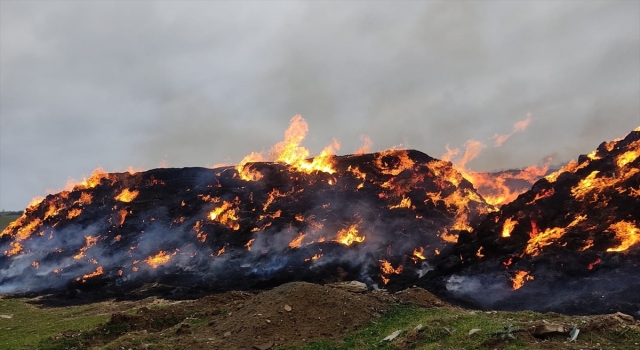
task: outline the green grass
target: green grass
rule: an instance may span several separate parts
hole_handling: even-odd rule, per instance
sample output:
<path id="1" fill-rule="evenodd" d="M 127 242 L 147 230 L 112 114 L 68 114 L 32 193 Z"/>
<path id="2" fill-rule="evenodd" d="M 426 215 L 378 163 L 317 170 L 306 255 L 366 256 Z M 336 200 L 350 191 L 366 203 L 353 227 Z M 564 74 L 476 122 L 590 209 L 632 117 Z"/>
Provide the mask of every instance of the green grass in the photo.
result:
<path id="1" fill-rule="evenodd" d="M 81 306 L 58 308 L 41 308 L 28 304 L 25 299 L 0 299 L 0 314 L 14 316 L 10 319 L 0 318 L 0 349 L 33 349 L 37 344 L 46 339 L 67 330 L 87 331 L 106 321 L 109 316 L 100 314 L 99 304 L 93 304 Z"/>
<path id="2" fill-rule="evenodd" d="M 0 231 L 4 230 L 10 223 L 14 221 L 20 217 L 20 215 L 10 214 L 0 213 Z"/>
<path id="3" fill-rule="evenodd" d="M 279 347 L 278 350 L 294 350 L 375 349 L 489 349 L 497 348 L 504 349 L 540 349 L 544 348 L 526 330 L 533 322 L 545 320 L 551 322 L 565 322 L 572 317 L 550 313 L 542 314 L 527 311 L 519 312 L 505 312 L 489 313 L 456 309 L 439 308 L 427 309 L 411 306 L 395 307 L 378 320 L 365 329 L 348 336 L 342 341 L 326 341 L 314 342 L 302 347 Z M 636 349 L 640 340 L 640 330 L 636 328 L 623 328 L 600 334 L 584 331 L 579 338 L 582 344 L 586 342 L 593 344 L 599 343 L 607 348 L 626 349 Z M 522 330 L 511 333 L 516 339 L 508 339 L 499 335 L 510 325 Z M 561 336 L 553 341 L 557 343 L 551 348 L 547 342 L 545 349 L 564 349 L 566 337 Z M 401 334 L 392 342 L 382 342 L 381 340 L 397 330 L 402 330 Z M 421 323 L 424 328 L 416 333 L 413 328 Z M 482 330 L 470 336 L 469 331 L 475 328 Z"/>
<path id="4" fill-rule="evenodd" d="M 281 347 L 282 350 L 300 349 L 311 350 L 346 349 L 398 349 L 398 339 L 404 345 L 420 345 L 419 349 L 440 349 L 444 348 L 459 349 L 481 349 L 483 343 L 491 338 L 493 333 L 512 323 L 507 317 L 497 317 L 480 312 L 472 314 L 466 311 L 435 308 L 431 309 L 424 309 L 416 307 L 396 307 L 391 310 L 383 317 L 365 329 L 345 338 L 343 342 L 323 342 L 313 343 L 301 348 L 289 347 Z M 397 330 L 403 331 L 393 342 L 381 342 L 381 340 Z M 509 348 L 515 349 L 524 344 L 516 339 Z M 482 330 L 472 336 L 468 336 L 468 331 L 475 328 Z M 418 324 L 422 324 L 424 328 L 417 333 L 413 330 Z"/>
<path id="5" fill-rule="evenodd" d="M 597 319 L 551 313 L 542 314 L 527 311 L 519 312 L 485 312 L 446 307 L 426 309 L 414 306 L 395 306 L 379 318 L 372 320 L 369 326 L 338 341 L 324 341 L 314 342 L 301 347 L 279 347 L 278 350 L 392 349 L 561 349 L 600 348 L 637 349 L 640 342 L 640 327 L 608 322 L 598 323 Z M 55 308 L 39 308 L 28 303 L 26 299 L 0 299 L 0 314 L 14 315 L 11 319 L 0 318 L 0 349 L 37 349 L 41 350 L 92 349 L 108 350 L 135 349 L 147 347 L 155 350 L 201 348 L 203 339 L 176 335 L 176 330 L 180 324 L 188 324 L 194 332 L 205 328 L 208 322 L 222 318 L 224 314 L 211 314 L 199 309 L 185 309 L 181 316 L 168 314 L 158 314 L 142 329 L 131 330 L 127 323 L 109 321 L 110 314 L 103 314 L 104 303 Z M 577 343 L 566 344 L 566 335 L 560 335 L 543 342 L 532 337 L 527 331 L 535 324 L 541 324 L 542 320 L 552 323 L 577 324 L 581 331 Z M 509 339 L 500 336 L 500 332 L 511 325 L 517 330 L 511 333 L 516 339 Z M 391 342 L 380 341 L 396 330 L 402 330 L 401 334 Z M 165 322 L 163 330 L 153 332 L 154 321 Z M 171 306 L 151 306 L 155 309 L 170 310 Z M 475 328 L 481 331 L 469 336 L 469 331 Z M 413 328 L 422 323 L 423 329 L 417 332 Z M 122 311 L 127 315 L 136 315 L 135 311 Z"/>
<path id="6" fill-rule="evenodd" d="M 187 310 L 180 314 L 167 313 L 154 315 L 151 319 L 146 318 L 143 326 L 132 326 L 136 321 L 132 323 L 127 319 L 120 319 L 116 321 L 112 318 L 105 323 L 101 323 L 71 338 L 67 337 L 46 338 L 37 343 L 34 349 L 43 350 L 95 349 L 106 350 L 114 350 L 147 348 L 155 350 L 178 350 L 184 348 L 183 339 L 175 334 L 180 324 L 188 324 L 192 330 L 204 327 L 211 319 L 199 317 L 198 311 L 192 310 Z M 169 310 L 172 306 L 166 305 L 153 305 L 148 309 L 161 310 Z M 134 316 L 138 314 L 136 310 L 128 310 L 120 313 Z"/>

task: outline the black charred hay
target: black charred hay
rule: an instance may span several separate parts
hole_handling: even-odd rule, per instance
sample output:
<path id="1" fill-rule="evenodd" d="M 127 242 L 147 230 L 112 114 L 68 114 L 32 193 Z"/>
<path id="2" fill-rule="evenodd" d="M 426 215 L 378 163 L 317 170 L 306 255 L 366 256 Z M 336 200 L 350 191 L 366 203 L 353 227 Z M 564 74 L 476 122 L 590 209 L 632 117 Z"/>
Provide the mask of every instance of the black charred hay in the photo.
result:
<path id="1" fill-rule="evenodd" d="M 535 183 L 532 188 L 496 212 L 490 214 L 469 234 L 461 235 L 453 253 L 461 258 L 456 260 L 456 267 L 447 271 L 452 275 L 440 277 L 440 285 L 449 294 L 480 307 L 518 310 L 557 311 L 581 314 L 614 312 L 619 310 L 638 315 L 640 308 L 640 276 L 639 272 L 640 254 L 640 141 L 640 129 L 635 130 L 621 140 L 602 143 L 593 153 L 582 156 L 559 171 Z"/>
<path id="2" fill-rule="evenodd" d="M 84 291 L 104 296 L 119 295 L 147 289 L 148 284 L 158 283 L 155 289 L 168 294 L 187 295 L 195 290 L 218 291 L 272 287 L 290 281 L 326 282 L 357 279 L 381 287 L 395 278 L 417 278 L 430 268 L 426 261 L 455 241 L 456 229 L 466 227 L 488 212 L 489 207 L 475 191 L 449 164 L 415 151 L 390 151 L 381 153 L 333 158 L 335 172 L 302 172 L 281 163 L 250 163 L 244 167 L 164 169 L 133 173 L 97 174 L 72 190 L 50 195 L 38 204 L 27 208 L 23 216 L 3 232 L 0 238 L 0 292 L 49 292 L 53 290 Z M 412 265 L 412 271 L 402 275 L 402 265 Z"/>

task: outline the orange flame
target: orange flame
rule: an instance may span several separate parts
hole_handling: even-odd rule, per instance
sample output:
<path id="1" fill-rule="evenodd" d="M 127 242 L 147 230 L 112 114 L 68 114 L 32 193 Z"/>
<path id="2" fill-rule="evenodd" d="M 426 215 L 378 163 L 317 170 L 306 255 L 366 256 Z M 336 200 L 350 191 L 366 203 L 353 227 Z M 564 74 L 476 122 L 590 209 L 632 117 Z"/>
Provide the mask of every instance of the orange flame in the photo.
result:
<path id="1" fill-rule="evenodd" d="M 319 253 L 320 254 L 315 254 L 310 258 L 306 258 L 304 261 L 306 262 L 314 260 L 318 260 L 319 258 L 323 256 L 323 254 Z"/>
<path id="2" fill-rule="evenodd" d="M 589 269 L 587 270 L 591 270 L 593 269 L 595 265 L 599 264 L 601 261 L 600 257 L 599 259 L 598 257 L 596 260 L 588 264 L 587 268 Z"/>
<path id="3" fill-rule="evenodd" d="M 121 227 L 124 223 L 126 219 L 126 217 L 128 213 L 126 209 L 122 209 L 118 211 L 119 219 L 119 224 Z"/>
<path id="4" fill-rule="evenodd" d="M 502 237 L 507 238 L 505 237 L 510 237 L 510 235 L 514 228 L 517 223 L 517 221 L 513 220 L 511 218 L 507 218 L 504 223 L 502 233 Z"/>
<path id="5" fill-rule="evenodd" d="M 310 154 L 309 150 L 301 146 L 302 141 L 304 140 L 308 131 L 308 125 L 301 115 L 296 115 L 291 119 L 289 127 L 285 132 L 285 136 L 284 141 L 279 142 L 272 147 L 268 160 L 288 164 L 294 169 L 301 172 L 310 173 L 318 171 L 329 173 L 334 173 L 334 159 L 335 151 L 339 150 L 340 144 L 335 140 L 328 146 L 323 149 L 319 155 L 308 161 Z M 236 168 L 240 174 L 241 178 L 247 180 L 251 180 L 257 177 L 261 178 L 261 174 L 251 173 L 246 173 L 244 167 L 244 163 L 251 162 L 264 161 L 265 160 L 261 153 L 254 153 L 244 158 Z"/>
<path id="6" fill-rule="evenodd" d="M 94 170 L 89 179 L 84 178 L 83 181 L 77 184 L 76 185 L 75 180 L 70 180 L 67 184 L 66 189 L 71 190 L 80 190 L 85 189 L 94 188 L 99 185 L 102 180 L 106 178 L 107 179 L 109 178 L 109 174 L 104 171 L 100 166 Z"/>
<path id="7" fill-rule="evenodd" d="M 83 276 L 76 279 L 76 281 L 81 281 L 82 279 L 83 284 L 86 280 L 86 279 L 101 275 L 103 274 L 103 268 L 99 266 L 94 272 L 87 274 L 83 275 Z"/>
<path id="8" fill-rule="evenodd" d="M 380 268 L 383 274 L 389 275 L 390 274 L 401 274 L 403 270 L 403 269 L 402 265 L 398 266 L 398 268 L 394 269 L 391 263 L 386 260 L 383 259 L 378 261 L 382 264 Z"/>
<path id="9" fill-rule="evenodd" d="M 355 154 L 360 155 L 367 153 L 373 144 L 373 143 L 368 136 L 362 135 L 361 134 L 360 139 L 363 143 L 363 145 L 355 151 Z"/>
<path id="10" fill-rule="evenodd" d="M 400 203 L 396 205 L 390 206 L 388 207 L 390 210 L 400 208 L 411 208 L 412 206 L 410 198 L 406 197 L 403 196 L 403 197 Z"/>
<path id="11" fill-rule="evenodd" d="M 292 240 L 289 245 L 290 248 L 296 248 L 300 247 L 301 244 L 303 239 L 305 236 L 305 234 L 301 233 Z"/>
<path id="12" fill-rule="evenodd" d="M 24 223 L 28 218 L 24 215 L 16 221 L 11 224 L 3 231 L 2 235 L 9 234 L 10 230 L 12 230 L 18 227 L 15 237 L 16 241 L 21 241 L 25 240 L 33 234 L 42 224 L 42 222 L 39 218 L 35 218 L 28 223 Z"/>
<path id="13" fill-rule="evenodd" d="M 96 245 L 97 242 L 100 236 L 93 237 L 89 236 L 85 236 L 85 246 L 82 247 L 78 253 L 73 258 L 77 260 L 78 260 L 85 256 L 84 253 L 90 248 Z"/>
<path id="14" fill-rule="evenodd" d="M 413 170 L 415 163 L 409 156 L 407 151 L 405 150 L 398 151 L 394 149 L 391 149 L 386 151 L 380 152 L 379 156 L 376 159 L 374 164 L 383 174 L 388 175 L 396 176 L 402 172 L 406 170 Z M 385 162 L 385 157 L 389 156 L 396 156 L 393 163 L 389 164 Z"/>
<path id="15" fill-rule="evenodd" d="M 520 289 L 525 283 L 527 281 L 534 280 L 534 277 L 530 275 L 528 271 L 516 271 L 516 273 L 512 280 L 513 283 L 512 288 L 514 290 Z"/>
<path id="16" fill-rule="evenodd" d="M 67 214 L 67 219 L 71 219 L 78 216 L 82 213 L 82 209 L 76 208 L 74 208 L 70 210 L 69 211 Z"/>
<path id="17" fill-rule="evenodd" d="M 618 167 L 622 167 L 629 163 L 633 162 L 640 154 L 639 150 L 630 150 L 618 156 L 616 160 Z"/>
<path id="18" fill-rule="evenodd" d="M 132 191 L 128 189 L 124 189 L 121 193 L 116 196 L 115 199 L 122 202 L 127 202 L 127 203 L 132 201 L 138 196 L 139 192 L 139 191 L 136 190 Z"/>
<path id="19" fill-rule="evenodd" d="M 448 145 L 446 146 L 447 152 L 441 157 L 443 161 L 452 161 L 457 171 L 461 173 L 464 178 L 473 184 L 477 191 L 480 193 L 487 203 L 493 206 L 500 206 L 506 203 L 513 201 L 517 196 L 526 191 L 526 188 L 516 192 L 507 186 L 507 180 L 517 179 L 526 181 L 532 184 L 544 175 L 548 170 L 550 159 L 547 160 L 543 167 L 531 166 L 514 174 L 510 172 L 506 172 L 499 175 L 474 172 L 466 168 L 467 163 L 476 158 L 486 145 L 478 140 L 470 140 L 465 143 L 465 149 L 464 154 L 460 157 L 460 150 L 456 148 L 450 149 Z M 527 113 L 527 118 L 514 124 L 513 132 L 501 136 L 497 134 L 492 137 L 495 141 L 494 147 L 499 146 L 515 133 L 524 131 L 531 121 L 531 115 Z M 457 186 L 459 182 L 452 182 Z M 453 158 L 460 158 L 454 161 Z"/>
<path id="20" fill-rule="evenodd" d="M 544 246 L 548 246 L 561 237 L 566 233 L 566 229 L 571 228 L 586 220 L 587 216 L 585 215 L 578 215 L 566 228 L 556 227 L 546 229 L 543 233 L 538 233 L 538 229 L 534 222 L 532 222 L 532 233 L 530 234 L 530 238 L 525 249 L 525 253 L 536 257 L 541 251 Z"/>
<path id="21" fill-rule="evenodd" d="M 175 252 L 171 255 L 164 251 L 160 251 L 159 253 L 144 260 L 144 261 L 154 269 L 161 265 L 165 264 L 166 263 L 170 260 L 172 256 L 176 254 L 176 252 Z"/>
<path id="22" fill-rule="evenodd" d="M 87 205 L 91 204 L 93 198 L 91 194 L 84 192 L 82 193 L 81 194 L 80 198 L 77 202 L 83 205 Z"/>
<path id="23" fill-rule="evenodd" d="M 239 230 L 240 226 L 237 222 L 239 218 L 235 208 L 231 207 L 235 204 L 226 201 L 222 201 L 222 206 L 216 208 L 209 213 L 209 220 L 216 221 L 225 226 L 234 230 Z M 236 202 L 239 200 L 236 196 Z"/>
<path id="24" fill-rule="evenodd" d="M 414 248 L 413 255 L 414 257 L 421 260 L 426 260 L 425 256 L 424 255 L 424 249 L 423 247 L 419 247 L 415 249 Z"/>
<path id="25" fill-rule="evenodd" d="M 257 181 L 263 178 L 263 176 L 260 172 L 253 169 L 250 166 L 243 164 L 239 165 L 238 164 L 235 168 L 238 172 L 239 177 L 243 180 L 246 181 Z"/>
<path id="26" fill-rule="evenodd" d="M 200 221 L 198 221 L 194 224 L 193 229 L 196 233 L 197 234 L 196 237 L 203 243 L 205 242 L 207 237 L 206 233 L 202 232 L 201 230 L 202 222 Z"/>
<path id="27" fill-rule="evenodd" d="M 34 208 L 40 204 L 45 198 L 40 196 L 37 196 L 32 199 L 28 205 L 27 208 Z"/>
<path id="28" fill-rule="evenodd" d="M 9 250 L 4 251 L 4 255 L 8 257 L 10 257 L 16 255 L 21 252 L 23 248 L 21 244 L 17 242 L 12 242 L 10 243 L 11 249 Z"/>
<path id="29" fill-rule="evenodd" d="M 365 239 L 365 236 L 358 236 L 358 227 L 360 223 L 356 223 L 346 228 L 341 229 L 338 233 L 335 241 L 347 246 L 351 245 L 354 242 L 362 243 Z"/>
<path id="30" fill-rule="evenodd" d="M 220 250 L 219 249 L 216 256 L 220 256 L 222 254 L 226 251 L 226 247 L 223 246 Z"/>
<path id="31" fill-rule="evenodd" d="M 531 113 L 527 113 L 527 115 L 526 119 L 515 123 L 512 132 L 503 135 L 495 134 L 491 139 L 495 140 L 495 145 L 496 147 L 500 146 L 508 139 L 516 133 L 519 132 L 523 132 L 531 122 Z"/>
<path id="32" fill-rule="evenodd" d="M 380 276 L 382 280 L 385 285 L 389 282 L 389 278 L 385 277 L 385 275 L 397 274 L 401 274 L 403 270 L 403 269 L 402 265 L 399 265 L 395 270 L 391 264 L 391 263 L 386 260 L 383 259 L 378 261 L 381 263 L 380 269 L 382 273 Z"/>
<path id="33" fill-rule="evenodd" d="M 543 247 L 552 244 L 554 240 L 555 240 L 563 236 L 566 232 L 564 228 L 557 227 L 553 228 L 548 228 L 543 232 L 539 234 L 534 236 L 533 233 L 527 244 L 527 246 L 525 249 L 525 253 L 533 256 L 537 256 L 541 251 Z"/>
<path id="34" fill-rule="evenodd" d="M 255 238 L 250 239 L 244 246 L 248 249 L 246 250 L 251 251 L 251 245 L 255 240 Z"/>
<path id="35" fill-rule="evenodd" d="M 620 221 L 609 226 L 609 229 L 615 232 L 617 239 L 621 242 L 618 246 L 607 249 L 607 252 L 620 252 L 628 250 L 632 246 L 639 242 L 640 242 L 640 229 L 632 223 L 625 221 Z"/>

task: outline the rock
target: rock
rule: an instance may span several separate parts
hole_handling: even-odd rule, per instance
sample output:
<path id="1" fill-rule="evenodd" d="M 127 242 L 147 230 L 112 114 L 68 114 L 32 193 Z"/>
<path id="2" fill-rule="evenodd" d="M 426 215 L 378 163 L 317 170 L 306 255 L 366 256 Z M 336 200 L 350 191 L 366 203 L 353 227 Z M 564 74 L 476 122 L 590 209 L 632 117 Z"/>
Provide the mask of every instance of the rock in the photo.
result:
<path id="1" fill-rule="evenodd" d="M 414 331 L 417 332 L 421 331 L 424 327 L 422 324 L 418 324 L 415 328 L 414 326 Z"/>
<path id="2" fill-rule="evenodd" d="M 468 336 L 470 336 L 480 331 L 482 329 L 471 329 L 468 334 Z"/>
<path id="3" fill-rule="evenodd" d="M 274 343 L 270 341 L 265 343 L 253 345 L 253 348 L 259 350 L 267 350 L 272 348 L 274 344 Z"/>
<path id="4" fill-rule="evenodd" d="M 391 341 L 397 337 L 401 332 L 401 330 L 397 330 L 395 331 L 383 339 L 381 340 L 384 341 Z"/>
<path id="5" fill-rule="evenodd" d="M 179 335 L 191 334 L 193 333 L 189 324 L 184 324 L 184 323 L 180 325 L 176 331 L 176 334 Z"/>
<path id="6" fill-rule="evenodd" d="M 284 310 L 288 312 L 292 311 L 292 307 L 288 305 L 285 305 L 284 308 Z"/>
<path id="7" fill-rule="evenodd" d="M 622 313 L 623 312 L 615 312 L 617 313 L 613 314 L 614 318 L 617 318 L 624 321 L 629 322 L 634 322 L 634 317 L 630 315 Z"/>
<path id="8" fill-rule="evenodd" d="M 335 283 L 329 284 L 329 286 L 340 289 L 355 293 L 362 293 L 367 291 L 368 289 L 366 284 L 358 281 L 351 281 L 347 282 Z"/>
<path id="9" fill-rule="evenodd" d="M 540 325 L 535 327 L 532 333 L 532 335 L 536 336 L 537 337 L 543 337 L 560 334 L 563 334 L 567 332 L 567 330 L 565 330 L 564 326 L 556 324 L 552 324 L 548 323 L 550 324 L 546 324 Z"/>
<path id="10" fill-rule="evenodd" d="M 0 313 L 0 318 L 7 319 L 12 319 L 13 317 L 13 315 L 1 314 Z"/>
<path id="11" fill-rule="evenodd" d="M 222 335 L 225 337 L 229 337 L 233 334 L 229 331 L 226 332 Z"/>

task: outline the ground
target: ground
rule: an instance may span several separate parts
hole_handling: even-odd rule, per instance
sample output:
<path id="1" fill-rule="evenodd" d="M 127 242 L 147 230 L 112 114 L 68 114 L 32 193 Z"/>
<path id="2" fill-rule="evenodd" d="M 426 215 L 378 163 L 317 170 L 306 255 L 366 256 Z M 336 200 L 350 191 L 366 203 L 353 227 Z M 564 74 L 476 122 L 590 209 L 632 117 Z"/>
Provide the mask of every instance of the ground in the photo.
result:
<path id="1" fill-rule="evenodd" d="M 0 213 L 0 231 L 4 230 L 5 226 L 6 227 L 12 222 L 19 218 L 21 214 L 18 212 L 7 212 L 3 211 L 1 212 Z"/>
<path id="2" fill-rule="evenodd" d="M 76 306 L 54 307 L 42 306 L 40 297 L 31 299 L 3 297 L 0 302 L 0 348 L 13 349 L 255 349 L 551 349 L 637 349 L 640 345 L 640 322 L 622 315 L 568 316 L 550 313 L 483 311 L 466 309 L 446 304 L 422 288 L 412 288 L 396 293 L 373 291 L 362 293 L 346 291 L 333 286 L 294 282 L 261 293 L 230 292 L 208 296 L 197 300 L 175 301 L 152 298 L 136 301 L 109 301 Z M 563 332 L 546 336 L 536 335 L 536 330 L 546 325 L 563 328 Z M 576 342 L 567 342 L 568 332 L 574 327 L 581 329 Z M 392 341 L 381 340 L 397 330 L 402 332 Z M 415 329 L 421 323 L 422 330 Z"/>

